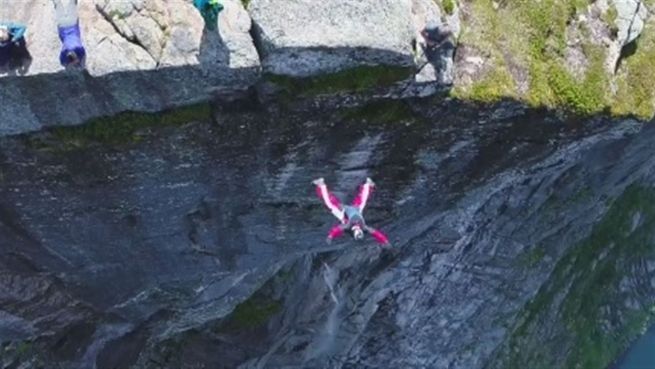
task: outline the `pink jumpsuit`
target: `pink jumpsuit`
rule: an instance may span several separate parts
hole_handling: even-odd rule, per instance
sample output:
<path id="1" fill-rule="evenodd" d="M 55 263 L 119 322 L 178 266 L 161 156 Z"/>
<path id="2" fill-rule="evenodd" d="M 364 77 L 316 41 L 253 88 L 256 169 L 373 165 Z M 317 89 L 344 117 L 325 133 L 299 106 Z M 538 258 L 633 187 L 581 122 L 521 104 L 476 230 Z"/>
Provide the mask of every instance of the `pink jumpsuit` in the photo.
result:
<path id="1" fill-rule="evenodd" d="M 362 213 L 375 186 L 372 181 L 368 180 L 365 184 L 360 185 L 358 193 L 351 206 L 343 206 L 337 197 L 330 193 L 326 185 L 321 181 L 316 186 L 316 190 L 319 197 L 331 212 L 341 223 L 334 226 L 330 231 L 328 235 L 328 241 L 341 236 L 345 230 L 352 230 L 353 226 L 358 226 L 364 231 L 368 232 L 380 245 L 389 245 L 388 238 L 380 231 L 366 225 Z"/>

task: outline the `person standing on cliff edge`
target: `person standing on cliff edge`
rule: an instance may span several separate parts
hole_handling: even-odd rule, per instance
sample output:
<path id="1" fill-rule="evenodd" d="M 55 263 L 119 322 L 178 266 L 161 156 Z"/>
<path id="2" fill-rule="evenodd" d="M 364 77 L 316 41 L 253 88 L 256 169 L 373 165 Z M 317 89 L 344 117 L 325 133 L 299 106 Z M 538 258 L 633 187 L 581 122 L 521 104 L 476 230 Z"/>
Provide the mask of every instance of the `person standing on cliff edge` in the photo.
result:
<path id="1" fill-rule="evenodd" d="M 25 38 L 26 26 L 18 23 L 4 23 L 0 22 L 0 68 L 7 68 L 14 69 L 18 68 L 22 65 L 24 60 L 30 58 L 29 52 L 27 51 Z"/>
<path id="2" fill-rule="evenodd" d="M 55 9 L 59 37 L 62 43 L 62 49 L 60 53 L 60 64 L 66 68 L 73 67 L 84 67 L 86 53 L 82 42 L 77 9 L 77 0 L 51 0 Z M 66 2 L 65 5 L 61 2 Z"/>
<path id="3" fill-rule="evenodd" d="M 205 24 L 208 30 L 215 30 L 217 27 L 218 18 L 218 14 L 224 9 L 223 5 L 217 0 L 194 0 L 194 6 L 198 9 L 202 16 L 205 22 Z"/>

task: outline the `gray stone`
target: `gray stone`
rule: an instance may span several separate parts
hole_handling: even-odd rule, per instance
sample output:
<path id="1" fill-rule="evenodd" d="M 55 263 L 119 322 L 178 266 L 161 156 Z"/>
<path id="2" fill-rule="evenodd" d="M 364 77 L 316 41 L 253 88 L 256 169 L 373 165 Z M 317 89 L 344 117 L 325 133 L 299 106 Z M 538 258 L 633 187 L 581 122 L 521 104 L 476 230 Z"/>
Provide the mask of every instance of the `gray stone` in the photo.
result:
<path id="1" fill-rule="evenodd" d="M 566 28 L 566 32 L 565 36 L 566 40 L 566 46 L 564 55 L 566 62 L 564 65 L 567 70 L 578 80 L 582 80 L 589 65 L 589 62 L 586 55 L 583 50 L 586 39 L 580 30 L 580 29 L 584 27 L 588 17 L 582 16 L 570 22 L 570 23 Z"/>
<path id="2" fill-rule="evenodd" d="M 649 13 L 645 3 L 640 0 L 600 0 L 598 5 L 604 13 L 613 7 L 616 12 L 616 18 L 613 25 L 606 25 L 607 28 L 616 28 L 616 35 L 610 38 L 606 43 L 608 47 L 606 62 L 606 70 L 610 73 L 614 73 L 621 55 L 622 48 L 626 45 L 635 40 L 642 32 Z"/>
<path id="3" fill-rule="evenodd" d="M 25 22 L 28 27 L 26 39 L 33 61 L 25 73 L 30 79 L 15 77 L 11 71 L 0 76 L 0 98 L 3 102 L 0 112 L 0 135 L 15 134 L 55 125 L 79 124 L 91 118 L 130 110 L 151 112 L 210 99 L 214 94 L 223 90 L 239 90 L 253 85 L 257 80 L 260 68 L 258 55 L 249 33 L 251 21 L 239 0 L 224 1 L 225 9 L 220 15 L 218 31 L 205 30 L 202 18 L 189 0 L 141 0 L 119 1 L 106 0 L 80 1 L 79 12 L 82 35 L 87 53 L 86 73 L 79 70 L 65 71 L 59 63 L 60 42 L 57 35 L 53 9 L 49 0 L 27 0 L 15 9 L 15 20 Z"/>
<path id="4" fill-rule="evenodd" d="M 259 43 L 263 67 L 266 72 L 295 76 L 305 76 L 332 72 L 365 64 L 381 64 L 411 66 L 413 62 L 412 51 L 413 33 L 410 2 L 389 0 L 369 1 L 334 0 L 317 1 L 307 0 L 293 0 L 282 3 L 271 0 L 252 0 L 248 9 L 256 26 L 254 30 Z"/>
<path id="5" fill-rule="evenodd" d="M 622 46 L 623 46 L 635 40 L 641 33 L 644 27 L 644 23 L 648 16 L 648 10 L 645 3 L 641 0 L 612 0 L 612 3 L 616 9 L 617 15 L 615 22 L 618 29 L 618 33 L 617 37 Z"/>

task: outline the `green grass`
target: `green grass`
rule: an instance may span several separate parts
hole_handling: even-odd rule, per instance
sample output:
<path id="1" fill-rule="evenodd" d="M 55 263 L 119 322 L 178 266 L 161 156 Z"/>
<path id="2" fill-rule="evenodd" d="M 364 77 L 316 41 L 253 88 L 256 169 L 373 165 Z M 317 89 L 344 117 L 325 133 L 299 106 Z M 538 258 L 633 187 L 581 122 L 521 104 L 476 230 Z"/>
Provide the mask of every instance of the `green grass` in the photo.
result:
<path id="1" fill-rule="evenodd" d="M 21 359 L 23 359 L 27 358 L 32 351 L 33 350 L 32 346 L 32 342 L 28 341 L 21 341 L 16 347 L 15 352 L 17 356 Z"/>
<path id="2" fill-rule="evenodd" d="M 362 92 L 377 87 L 388 87 L 399 81 L 409 78 L 414 72 L 413 68 L 405 67 L 376 65 L 378 66 L 361 66 L 341 71 L 336 73 L 303 78 L 297 78 L 279 75 L 267 74 L 265 78 L 283 88 L 288 95 L 293 96 L 313 96 L 323 94 L 332 94 L 342 92 Z"/>
<path id="3" fill-rule="evenodd" d="M 248 8 L 250 1 L 251 0 L 241 0 L 242 4 L 245 9 L 249 9 Z"/>
<path id="4" fill-rule="evenodd" d="M 618 13 L 613 3 L 610 2 L 608 10 L 603 14 L 601 15 L 601 19 L 607 24 L 608 24 L 612 32 L 614 33 L 618 32 L 618 28 L 616 24 L 616 20 L 618 16 Z"/>
<path id="5" fill-rule="evenodd" d="M 583 76 L 574 76 L 566 67 L 566 34 L 568 25 L 589 6 L 589 0 L 544 0 L 537 2 L 526 0 L 502 2 L 496 10 L 490 0 L 477 0 L 466 3 L 470 14 L 460 37 L 460 43 L 481 51 L 487 59 L 488 71 L 470 84 L 456 87 L 452 94 L 458 98 L 486 102 L 491 102 L 506 98 L 516 98 L 536 107 L 556 108 L 582 115 L 593 115 L 608 110 L 617 115 L 633 115 L 647 119 L 655 115 L 655 89 L 651 89 L 650 82 L 655 79 L 655 19 L 649 22 L 640 37 L 637 53 L 627 59 L 617 79 L 618 92 L 614 96 L 611 87 L 611 79 L 604 66 L 606 55 L 605 47 L 593 45 L 589 40 L 581 46 L 588 63 Z M 601 15 L 609 27 L 615 27 L 616 10 L 611 6 L 609 11 Z M 518 84 L 516 78 L 526 78 L 520 74 L 511 74 L 519 70 L 525 71 L 527 77 L 527 91 L 517 91 Z M 584 37 L 590 37 L 591 32 L 582 24 L 575 29 Z"/>
<path id="6" fill-rule="evenodd" d="M 342 110 L 341 114 L 341 118 L 346 120 L 363 121 L 381 124 L 388 124 L 402 122 L 416 122 L 419 118 L 404 101 L 398 100 L 379 100 L 358 107 Z"/>
<path id="7" fill-rule="evenodd" d="M 520 324 L 509 339 L 509 357 L 508 368 L 539 367 L 590 369 L 603 368 L 616 358 L 653 317 L 653 308 L 642 311 L 626 311 L 623 305 L 625 298 L 619 291 L 618 283 L 631 265 L 640 264 L 640 257 L 646 254 L 651 255 L 655 252 L 653 237 L 655 233 L 655 189 L 632 186 L 623 195 L 615 200 L 603 219 L 594 227 L 590 236 L 572 249 L 558 262 L 549 280 L 532 301 L 527 304 Z M 558 323 L 542 319 L 552 319 L 552 311 L 557 311 L 561 333 L 556 342 L 542 341 L 554 337 L 541 337 L 536 328 Z M 606 307 L 621 311 L 619 315 L 626 317 L 608 332 L 600 323 L 608 318 L 603 315 Z M 636 213 L 640 213 L 644 221 L 632 232 L 633 217 Z M 559 357 L 562 347 L 572 347 L 565 357 Z M 559 298 L 563 293 L 565 298 L 559 305 Z M 552 326 L 548 331 L 553 332 Z"/>
<path id="8" fill-rule="evenodd" d="M 211 109 L 209 103 L 202 103 L 177 109 L 155 113 L 124 112 L 115 116 L 96 118 L 82 125 L 67 127 L 59 127 L 52 129 L 53 137 L 68 148 L 83 147 L 92 142 L 118 144 L 134 142 L 139 140 L 138 131 L 142 129 L 184 124 L 197 121 L 205 121 L 211 119 Z"/>
<path id="9" fill-rule="evenodd" d="M 448 15 L 452 15 L 454 13 L 455 5 L 455 0 L 442 0 L 442 3 L 443 9 Z"/>
<path id="10" fill-rule="evenodd" d="M 574 78 L 560 65 L 556 63 L 548 63 L 547 72 L 547 78 L 548 88 L 551 89 L 555 98 L 555 105 L 566 108 L 578 114 L 593 114 L 601 111 L 606 105 L 606 85 L 605 76 L 602 70 L 602 64 L 590 68 L 582 82 L 578 81 Z"/>
<path id="11" fill-rule="evenodd" d="M 481 0 L 469 3 L 471 15 L 468 27 L 464 27 L 460 36 L 460 42 L 478 50 L 484 50 L 489 59 L 487 63 L 492 64 L 489 73 L 474 81 L 471 86 L 457 85 L 451 92 L 452 96 L 459 99 L 468 99 L 487 103 L 495 102 L 508 97 L 516 97 L 516 84 L 509 71 L 501 50 L 498 46 L 498 36 L 513 30 L 502 22 L 497 12 L 493 9 L 491 1 Z"/>
<path id="12" fill-rule="evenodd" d="M 477 101 L 488 103 L 500 101 L 501 99 L 514 96 L 514 92 L 516 89 L 515 83 L 512 77 L 505 67 L 496 67 L 484 79 L 473 85 L 467 97 Z"/>
<path id="13" fill-rule="evenodd" d="M 592 114 L 601 111 L 606 105 L 607 82 L 603 68 L 603 63 L 605 55 L 602 48 L 586 45 L 583 50 L 589 61 L 589 67 L 582 81 L 576 80 L 563 66 L 563 55 L 566 44 L 565 35 L 567 23 L 572 18 L 586 5 L 585 1 L 573 0 L 566 1 L 546 0 L 542 6 L 535 6 L 531 3 L 522 2 L 523 6 L 522 12 L 527 18 L 532 29 L 528 27 L 529 63 L 531 89 L 527 100 L 537 106 L 545 105 L 551 107 L 563 107 L 578 114 Z"/>
<path id="14" fill-rule="evenodd" d="M 239 330 L 257 328 L 265 323 L 275 314 L 281 310 L 282 306 L 279 301 L 256 295 L 237 305 L 226 321 L 227 327 Z"/>

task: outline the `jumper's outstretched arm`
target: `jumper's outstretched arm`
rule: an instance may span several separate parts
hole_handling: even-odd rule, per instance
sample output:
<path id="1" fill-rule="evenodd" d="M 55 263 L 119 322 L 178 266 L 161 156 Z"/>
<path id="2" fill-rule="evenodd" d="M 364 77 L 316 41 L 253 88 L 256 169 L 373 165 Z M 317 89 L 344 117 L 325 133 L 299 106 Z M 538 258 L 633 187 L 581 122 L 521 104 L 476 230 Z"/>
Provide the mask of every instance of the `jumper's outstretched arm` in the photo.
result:
<path id="1" fill-rule="evenodd" d="M 331 243 L 334 238 L 337 238 L 343 235 L 345 230 L 349 227 L 347 223 L 340 223 L 342 224 L 338 224 L 333 227 L 332 228 L 329 233 L 326 240 L 328 244 Z"/>
<path id="2" fill-rule="evenodd" d="M 386 235 L 380 231 L 371 227 L 367 226 L 366 225 L 365 230 L 381 245 L 389 245 L 389 241 Z"/>

